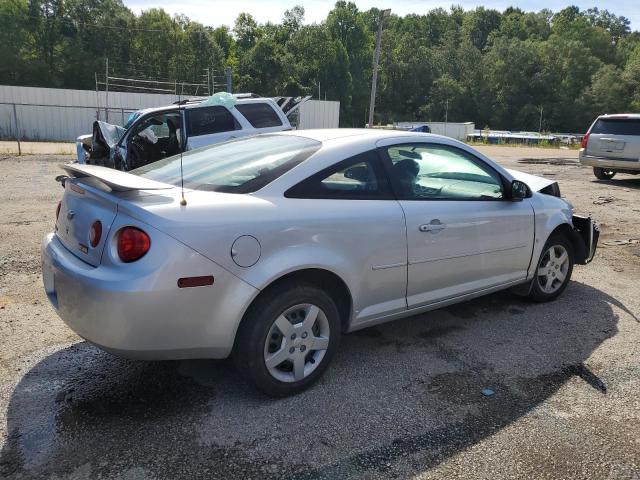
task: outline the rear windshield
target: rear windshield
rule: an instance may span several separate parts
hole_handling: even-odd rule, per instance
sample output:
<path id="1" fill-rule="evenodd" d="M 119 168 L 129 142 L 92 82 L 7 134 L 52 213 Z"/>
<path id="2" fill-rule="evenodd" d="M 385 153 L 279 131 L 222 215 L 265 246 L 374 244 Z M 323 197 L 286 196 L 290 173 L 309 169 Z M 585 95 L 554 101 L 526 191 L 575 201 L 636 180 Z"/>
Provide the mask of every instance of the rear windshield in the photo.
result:
<path id="1" fill-rule="evenodd" d="M 236 105 L 236 109 L 246 118 L 254 128 L 264 128 L 277 126 L 281 126 L 282 122 L 277 114 L 269 104 L 263 103 L 241 103 Z"/>
<path id="2" fill-rule="evenodd" d="M 611 118 L 607 119 L 598 119 L 590 133 L 597 134 L 622 135 L 640 135 L 640 119 L 614 119 Z"/>
<path id="3" fill-rule="evenodd" d="M 252 193 L 263 187 L 306 159 L 320 148 L 320 142 L 304 137 L 281 135 L 263 135 L 254 137 L 238 139 L 201 148 L 184 153 L 182 161 L 185 188 L 200 190 L 235 193 Z M 130 173 L 146 178 L 178 186 L 181 184 L 180 167 L 180 154 L 134 169 Z"/>

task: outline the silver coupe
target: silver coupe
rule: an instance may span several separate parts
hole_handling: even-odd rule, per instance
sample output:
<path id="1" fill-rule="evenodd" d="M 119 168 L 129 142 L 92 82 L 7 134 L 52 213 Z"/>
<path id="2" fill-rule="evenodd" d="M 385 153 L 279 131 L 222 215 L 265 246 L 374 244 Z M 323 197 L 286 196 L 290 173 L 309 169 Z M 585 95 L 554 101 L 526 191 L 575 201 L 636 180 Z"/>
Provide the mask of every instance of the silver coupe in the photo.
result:
<path id="1" fill-rule="evenodd" d="M 56 215 L 55 231 L 45 236 L 42 247 L 44 289 L 60 317 L 82 337 L 101 348 L 126 357 L 150 359 L 220 358 L 232 355 L 241 373 L 264 393 L 280 396 L 295 393 L 311 385 L 323 374 L 336 351 L 342 334 L 509 288 L 536 301 L 549 301 L 561 294 L 569 282 L 574 264 L 587 264 L 594 256 L 599 231 L 590 218 L 576 216 L 554 181 L 505 169 L 465 144 L 449 138 L 421 133 L 380 130 L 326 129 L 273 133 L 238 139 L 167 158 L 127 173 L 93 165 L 65 164 L 66 175 L 58 177 L 65 190 Z"/>

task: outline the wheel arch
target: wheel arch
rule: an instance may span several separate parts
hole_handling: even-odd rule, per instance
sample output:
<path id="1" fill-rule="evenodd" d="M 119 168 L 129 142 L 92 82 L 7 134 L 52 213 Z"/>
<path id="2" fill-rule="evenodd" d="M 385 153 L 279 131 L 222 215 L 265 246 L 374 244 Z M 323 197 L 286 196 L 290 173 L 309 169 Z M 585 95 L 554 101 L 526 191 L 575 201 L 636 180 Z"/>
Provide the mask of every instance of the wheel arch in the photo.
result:
<path id="1" fill-rule="evenodd" d="M 554 235 L 561 235 L 566 237 L 569 241 L 572 247 L 573 247 L 574 263 L 579 264 L 583 264 L 588 254 L 585 244 L 579 234 L 571 224 L 563 223 L 559 225 L 550 233 L 545 242 Z"/>
<path id="2" fill-rule="evenodd" d="M 311 284 L 327 292 L 336 303 L 340 316 L 341 327 L 343 331 L 347 330 L 351 320 L 352 314 L 353 297 L 349 288 L 344 280 L 334 272 L 324 268 L 316 267 L 308 267 L 286 272 L 274 279 L 257 294 L 251 301 L 245 310 L 241 319 L 236 328 L 235 336 L 237 339 L 237 331 L 245 320 L 249 311 L 257 301 L 265 296 L 270 295 L 275 288 L 285 282 L 298 282 Z"/>

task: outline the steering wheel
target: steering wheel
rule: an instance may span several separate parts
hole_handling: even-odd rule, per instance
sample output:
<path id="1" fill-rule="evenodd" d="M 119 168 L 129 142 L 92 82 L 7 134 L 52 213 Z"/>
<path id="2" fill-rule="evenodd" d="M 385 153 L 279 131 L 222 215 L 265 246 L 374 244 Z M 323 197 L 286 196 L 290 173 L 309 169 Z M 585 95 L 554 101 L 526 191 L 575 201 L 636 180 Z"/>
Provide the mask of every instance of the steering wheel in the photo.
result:
<path id="1" fill-rule="evenodd" d="M 121 162 L 121 166 L 127 169 L 120 168 L 121 170 L 126 171 L 137 168 L 146 164 L 147 160 L 144 147 L 140 145 L 135 139 L 130 142 L 127 154 L 127 158 L 126 161 Z"/>

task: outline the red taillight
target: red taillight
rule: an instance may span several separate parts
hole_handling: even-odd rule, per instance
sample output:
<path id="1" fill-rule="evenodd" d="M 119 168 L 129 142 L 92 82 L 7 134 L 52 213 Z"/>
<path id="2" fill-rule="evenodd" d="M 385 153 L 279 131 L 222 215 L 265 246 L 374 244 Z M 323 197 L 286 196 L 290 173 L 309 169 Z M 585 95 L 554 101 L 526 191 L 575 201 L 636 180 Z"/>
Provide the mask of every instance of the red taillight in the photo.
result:
<path id="1" fill-rule="evenodd" d="M 581 148 L 586 149 L 587 147 L 588 140 L 590 133 L 591 132 L 587 132 L 583 137 L 581 143 Z"/>
<path id="2" fill-rule="evenodd" d="M 143 257 L 150 250 L 150 238 L 145 232 L 135 227 L 125 227 L 118 232 L 117 245 L 118 254 L 121 260 L 126 263 L 135 261 Z"/>
<path id="3" fill-rule="evenodd" d="M 61 207 L 61 201 L 59 201 L 57 205 L 56 212 L 56 221 L 58 218 L 60 213 Z"/>
<path id="4" fill-rule="evenodd" d="M 99 243 L 101 238 L 102 232 L 102 225 L 100 221 L 96 220 L 92 225 L 90 229 L 89 236 L 90 245 L 95 248 Z"/>

